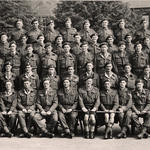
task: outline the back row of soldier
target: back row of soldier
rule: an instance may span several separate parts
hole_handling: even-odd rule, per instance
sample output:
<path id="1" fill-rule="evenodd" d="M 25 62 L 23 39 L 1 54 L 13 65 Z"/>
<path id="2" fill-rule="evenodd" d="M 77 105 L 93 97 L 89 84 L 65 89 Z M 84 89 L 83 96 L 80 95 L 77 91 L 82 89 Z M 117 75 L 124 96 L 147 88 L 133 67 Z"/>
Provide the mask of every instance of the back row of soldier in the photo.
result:
<path id="1" fill-rule="evenodd" d="M 145 19 L 141 23 L 141 29 L 133 36 L 128 29 L 125 28 L 125 20 L 121 19 L 119 22 L 118 30 L 113 33 L 108 27 L 108 19 L 102 20 L 102 29 L 98 31 L 98 35 L 90 26 L 90 22 L 86 20 L 83 25 L 83 29 L 78 33 L 76 29 L 71 26 L 71 18 L 66 18 L 64 30 L 59 32 L 54 29 L 54 22 L 52 19 L 47 25 L 47 30 L 45 34 L 38 28 L 39 22 L 35 19 L 32 21 L 33 29 L 27 33 L 23 28 L 23 20 L 16 20 L 16 28 L 8 37 L 7 33 L 1 33 L 0 54 L 0 79 L 1 85 L 0 107 L 1 111 L 0 116 L 0 124 L 6 135 L 10 137 L 16 133 L 15 124 L 17 115 L 24 136 L 31 137 L 32 135 L 29 130 L 33 121 L 40 129 L 42 134 L 50 137 L 54 137 L 54 130 L 58 119 L 63 129 L 62 136 L 71 138 L 74 134 L 75 124 L 78 118 L 84 121 L 84 128 L 85 138 L 94 138 L 95 126 L 103 122 L 106 126 L 105 135 L 105 139 L 112 138 L 112 128 L 117 115 L 122 132 L 117 136 L 127 138 L 127 131 L 132 120 L 140 130 L 138 138 L 148 137 L 147 129 L 150 127 L 150 74 L 149 60 L 150 52 L 150 32 L 147 28 L 147 23 Z M 144 122 L 142 125 L 137 118 L 144 117 Z M 137 42 L 134 45 L 132 39 Z M 42 122 L 45 117 L 46 122 Z M 96 111 L 102 111 L 100 114 Z M 9 43 L 8 39 L 12 40 Z M 81 110 L 79 113 L 77 110 Z"/>

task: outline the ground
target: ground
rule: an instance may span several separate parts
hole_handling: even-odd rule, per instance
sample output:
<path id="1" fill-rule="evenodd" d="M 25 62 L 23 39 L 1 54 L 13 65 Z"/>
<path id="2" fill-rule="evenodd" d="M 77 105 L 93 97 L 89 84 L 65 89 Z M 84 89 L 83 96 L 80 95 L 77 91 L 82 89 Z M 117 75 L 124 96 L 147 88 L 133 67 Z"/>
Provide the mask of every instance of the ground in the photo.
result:
<path id="1" fill-rule="evenodd" d="M 103 137 L 104 132 L 104 128 L 102 128 L 99 130 L 100 134 L 99 136 L 96 136 L 96 138 L 91 140 L 89 139 L 85 139 L 80 136 L 81 137 L 75 137 L 72 139 L 66 139 L 58 137 L 52 138 L 54 139 L 44 138 L 36 138 L 34 137 L 30 139 L 13 137 L 14 138 L 0 138 L 0 150 L 140 150 L 144 149 L 145 150 L 149 150 L 150 148 L 150 138 L 146 139 L 138 140 L 136 138 L 132 137 L 130 137 L 126 139 L 116 139 L 116 138 L 109 140 L 104 140 Z M 116 135 L 119 131 L 118 125 L 117 127 L 115 127 L 114 135 L 116 136 Z"/>

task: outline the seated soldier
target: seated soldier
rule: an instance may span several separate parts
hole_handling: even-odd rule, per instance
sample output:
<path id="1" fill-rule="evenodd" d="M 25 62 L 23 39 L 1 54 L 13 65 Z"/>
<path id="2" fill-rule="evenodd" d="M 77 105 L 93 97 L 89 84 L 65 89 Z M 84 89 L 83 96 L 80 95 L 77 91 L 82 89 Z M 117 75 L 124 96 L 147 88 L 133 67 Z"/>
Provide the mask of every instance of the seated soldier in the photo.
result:
<path id="1" fill-rule="evenodd" d="M 13 90 L 12 83 L 10 80 L 6 80 L 8 81 L 5 81 L 5 84 L 6 90 L 1 94 L 0 99 L 0 110 L 1 108 L 0 119 L 1 124 L 0 127 L 1 125 L 4 131 L 5 131 L 6 136 L 11 137 L 13 136 L 14 130 L 16 120 L 17 110 L 16 112 L 17 100 L 17 95 L 15 91 Z"/>
<path id="2" fill-rule="evenodd" d="M 138 139 L 140 139 L 144 137 L 147 138 L 148 136 L 147 130 L 150 126 L 150 94 L 148 90 L 143 88 L 144 84 L 142 80 L 140 79 L 139 78 L 136 82 L 136 88 L 134 92 L 132 93 L 133 103 L 132 108 L 133 112 L 131 117 L 133 122 L 134 122 L 136 127 L 141 129 L 140 133 L 137 136 Z M 142 117 L 144 122 L 143 121 L 143 125 L 139 120 L 140 117 Z"/>
<path id="3" fill-rule="evenodd" d="M 58 115 L 60 123 L 63 129 L 64 135 L 62 132 L 62 136 L 64 137 L 71 138 L 74 136 L 74 129 L 76 121 L 76 118 L 78 114 L 76 111 L 73 110 L 76 110 L 78 102 L 78 95 L 77 91 L 71 88 L 70 82 L 69 78 L 65 78 L 63 81 L 63 88 L 58 91 L 58 102 L 59 106 Z"/>
<path id="4" fill-rule="evenodd" d="M 39 109 L 40 113 L 37 113 L 35 116 L 36 120 L 38 120 L 41 122 L 37 124 L 39 125 L 38 126 L 42 129 L 46 127 L 49 133 L 49 137 L 54 137 L 54 131 L 56 124 L 58 120 L 57 112 L 56 109 L 58 105 L 58 100 L 56 91 L 55 91 L 50 87 L 50 83 L 49 79 L 45 78 L 43 82 L 44 89 L 40 90 L 38 94 L 37 103 L 37 108 Z M 46 120 L 46 125 L 41 121 L 44 117 Z"/>
<path id="5" fill-rule="evenodd" d="M 119 103 L 118 94 L 116 90 L 111 89 L 111 82 L 109 80 L 105 80 L 104 83 L 104 88 L 101 92 L 100 94 L 100 98 L 101 102 L 100 109 L 105 112 L 103 118 L 104 116 L 105 124 L 106 126 L 104 139 L 108 139 L 108 138 L 112 139 L 113 138 L 112 133 L 112 129 L 114 122 L 115 115 L 115 111 L 116 111 L 119 105 Z"/>
<path id="6" fill-rule="evenodd" d="M 121 128 L 121 133 L 118 134 L 118 138 L 125 138 L 127 137 L 126 132 L 127 132 L 130 121 L 131 116 L 132 112 L 131 108 L 132 106 L 132 96 L 130 92 L 126 87 L 127 83 L 127 79 L 124 77 L 123 77 L 119 79 L 119 88 L 118 92 L 119 98 L 119 107 L 118 109 L 120 113 L 118 114 L 119 124 Z"/>
<path id="7" fill-rule="evenodd" d="M 95 87 L 93 85 L 93 79 L 91 78 L 87 78 L 85 82 L 86 82 L 84 87 L 80 89 L 79 90 L 79 103 L 82 110 L 84 114 L 83 123 L 84 121 L 85 134 L 85 138 L 89 139 L 89 138 L 93 139 L 94 137 L 95 128 L 96 122 L 96 117 L 95 119 L 96 111 L 97 111 L 100 104 L 99 94 L 99 90 Z"/>

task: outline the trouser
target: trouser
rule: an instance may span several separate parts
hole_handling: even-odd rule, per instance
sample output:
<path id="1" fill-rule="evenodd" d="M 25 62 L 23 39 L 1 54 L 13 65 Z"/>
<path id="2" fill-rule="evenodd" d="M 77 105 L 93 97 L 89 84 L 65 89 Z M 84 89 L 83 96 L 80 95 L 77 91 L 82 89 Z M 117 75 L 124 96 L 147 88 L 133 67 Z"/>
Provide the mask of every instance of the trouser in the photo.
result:
<path id="1" fill-rule="evenodd" d="M 34 117 L 34 120 L 39 128 L 43 131 L 46 132 L 48 128 L 48 132 L 49 131 L 53 133 L 58 120 L 58 118 L 57 111 L 54 111 L 51 115 L 43 116 L 39 113 L 36 113 Z M 42 120 L 45 119 L 46 121 L 46 123 Z"/>
<path id="2" fill-rule="evenodd" d="M 0 125 L 4 130 L 8 128 L 9 131 L 14 132 L 14 129 L 16 121 L 16 113 L 14 112 L 10 115 L 2 115 L 2 113 L 0 113 Z"/>
<path id="3" fill-rule="evenodd" d="M 143 127 L 150 127 L 150 111 L 149 111 L 145 114 L 139 114 L 139 115 L 134 112 L 133 112 L 131 117 L 133 121 L 134 122 L 136 127 L 141 127 L 143 125 Z M 144 121 L 142 125 L 139 120 L 139 117 L 142 117 Z"/>
<path id="4" fill-rule="evenodd" d="M 64 112 L 58 111 L 58 115 L 59 119 L 61 125 L 65 131 L 74 132 L 74 128 L 75 126 L 76 120 L 78 113 L 77 112 L 65 113 L 66 114 L 62 113 Z"/>
<path id="5" fill-rule="evenodd" d="M 18 117 L 19 121 L 21 127 L 24 132 L 28 132 L 29 129 L 31 125 L 31 123 L 34 119 L 35 113 L 35 111 L 33 111 L 30 113 L 24 113 L 23 111 L 19 111 L 18 113 Z"/>

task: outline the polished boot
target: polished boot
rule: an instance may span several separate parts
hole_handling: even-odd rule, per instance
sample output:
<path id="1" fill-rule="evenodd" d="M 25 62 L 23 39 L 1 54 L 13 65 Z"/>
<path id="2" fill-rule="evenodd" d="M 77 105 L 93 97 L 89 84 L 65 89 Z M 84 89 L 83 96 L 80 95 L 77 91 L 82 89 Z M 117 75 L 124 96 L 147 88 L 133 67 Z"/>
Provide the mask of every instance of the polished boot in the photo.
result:
<path id="1" fill-rule="evenodd" d="M 84 137 L 87 139 L 89 139 L 89 132 L 85 132 Z"/>
<path id="2" fill-rule="evenodd" d="M 140 132 L 137 136 L 138 139 L 142 139 L 146 133 L 147 128 L 145 127 L 144 126 L 141 132 L 141 134 Z"/>
<path id="3" fill-rule="evenodd" d="M 95 136 L 94 132 L 90 132 L 90 137 L 88 138 L 93 139 L 95 138 Z"/>

